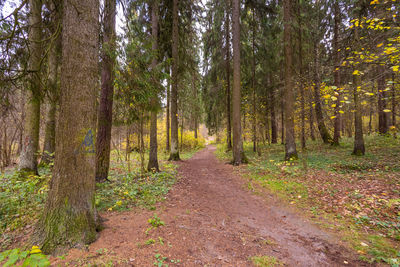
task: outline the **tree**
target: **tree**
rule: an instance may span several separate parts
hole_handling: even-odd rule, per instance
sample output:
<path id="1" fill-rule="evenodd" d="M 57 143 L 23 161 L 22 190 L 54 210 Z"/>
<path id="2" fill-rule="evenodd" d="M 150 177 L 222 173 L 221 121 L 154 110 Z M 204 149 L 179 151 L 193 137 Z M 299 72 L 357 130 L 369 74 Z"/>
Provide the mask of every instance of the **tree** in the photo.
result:
<path id="1" fill-rule="evenodd" d="M 231 110 L 231 96 L 230 75 L 231 77 L 230 70 L 231 66 L 230 65 L 230 0 L 226 0 L 225 3 L 226 3 L 225 12 L 225 25 L 224 23 L 225 31 L 225 43 L 226 55 L 225 60 L 226 78 L 225 76 L 226 82 L 226 106 L 227 126 L 226 124 L 227 130 L 227 150 L 231 150 L 232 148 L 232 142 L 231 137 L 232 139 Z"/>
<path id="2" fill-rule="evenodd" d="M 334 117 L 334 137 L 333 135 L 332 145 L 338 146 L 340 137 L 340 120 L 341 122 L 340 115 L 341 98 L 339 89 L 340 87 L 340 60 L 339 55 L 340 57 L 339 50 L 339 27 L 341 19 L 340 17 L 340 13 L 339 0 L 335 0 L 334 7 L 334 26 L 333 45 L 334 67 L 334 82 L 336 89 L 336 99 Z"/>
<path id="3" fill-rule="evenodd" d="M 47 200 L 43 213 L 36 227 L 33 242 L 40 245 L 45 253 L 59 252 L 71 247 L 83 247 L 97 239 L 98 218 L 95 206 L 95 171 L 94 132 L 96 121 L 96 96 L 98 76 L 98 45 L 99 27 L 98 23 L 99 13 L 99 2 L 95 0 L 80 1 L 76 0 L 64 1 L 63 11 L 62 54 L 67 56 L 62 57 L 60 108 L 60 117 L 57 124 L 56 135 L 57 140 L 53 173 Z"/>
<path id="4" fill-rule="evenodd" d="M 233 91 L 232 95 L 233 117 L 233 165 L 239 165 L 245 162 L 245 157 L 243 149 L 242 137 L 241 122 L 241 95 L 240 62 L 240 0 L 232 0 L 233 7 L 232 20 L 233 24 L 232 29 L 233 27 Z"/>
<path id="5" fill-rule="evenodd" d="M 284 37 L 284 46 L 285 68 L 285 82 L 283 94 L 284 105 L 285 119 L 284 121 L 285 125 L 285 160 L 295 159 L 298 157 L 296 147 L 294 131 L 294 87 L 292 71 L 292 44 L 291 40 L 292 36 L 292 9 L 291 0 L 284 0 L 283 3 Z"/>
<path id="6" fill-rule="evenodd" d="M 360 156 L 365 154 L 365 149 L 363 133 L 363 128 L 361 104 L 359 98 L 359 93 L 361 90 L 361 80 L 360 71 L 353 66 L 353 74 L 352 72 L 353 80 L 353 84 L 354 110 L 354 123 L 355 129 L 354 148 L 352 154 L 355 155 Z M 359 50 L 360 46 L 359 45 L 359 31 L 358 27 L 354 27 L 354 43 L 355 51 Z"/>
<path id="7" fill-rule="evenodd" d="M 101 88 L 100 101 L 98 113 L 96 147 L 96 182 L 103 182 L 107 180 L 110 161 L 110 147 L 111 139 L 112 117 L 112 112 L 114 89 L 115 42 L 116 42 L 115 24 L 116 12 L 116 0 L 105 0 L 104 15 L 104 28 L 102 54 Z"/>
<path id="8" fill-rule="evenodd" d="M 60 18 L 61 14 L 61 7 L 54 4 L 51 0 L 48 7 L 53 14 L 51 22 L 51 32 L 53 40 L 50 45 L 50 50 L 48 56 L 48 79 L 47 86 L 48 110 L 46 119 L 45 134 L 43 149 L 43 153 L 41 159 L 41 163 L 49 164 L 54 157 L 53 155 L 55 151 L 55 139 L 56 117 L 59 93 L 59 86 L 58 79 L 59 81 L 58 69 L 61 56 L 61 37 L 60 39 L 61 31 L 61 22 Z"/>
<path id="9" fill-rule="evenodd" d="M 177 161 L 180 160 L 179 152 L 178 139 L 178 75 L 179 53 L 178 49 L 179 43 L 179 25 L 178 16 L 179 0 L 173 0 L 173 10 L 172 14 L 173 18 L 172 29 L 172 77 L 171 100 L 171 144 L 171 148 L 169 160 Z"/>
<path id="10" fill-rule="evenodd" d="M 158 147 L 157 142 L 157 119 L 158 97 L 156 92 L 151 101 L 151 105 L 152 107 L 150 121 L 150 149 L 148 167 L 147 166 L 148 171 L 152 171 L 159 172 L 159 168 L 157 154 Z M 151 17 L 152 39 L 153 39 L 152 48 L 154 55 L 151 65 L 153 72 L 157 65 L 158 35 L 158 0 L 154 0 L 152 4 L 151 13 Z M 154 79 L 155 87 L 158 87 L 158 83 L 157 79 Z"/>
<path id="11" fill-rule="evenodd" d="M 41 81 L 40 74 L 42 54 L 42 44 L 40 40 L 42 39 L 42 0 L 29 0 L 29 28 L 28 35 L 30 55 L 28 63 L 29 77 L 29 90 L 28 88 L 25 109 L 25 123 L 23 135 L 23 145 L 20 157 L 19 168 L 22 171 L 37 173 L 37 155 L 39 148 L 40 114 L 41 92 Z"/>

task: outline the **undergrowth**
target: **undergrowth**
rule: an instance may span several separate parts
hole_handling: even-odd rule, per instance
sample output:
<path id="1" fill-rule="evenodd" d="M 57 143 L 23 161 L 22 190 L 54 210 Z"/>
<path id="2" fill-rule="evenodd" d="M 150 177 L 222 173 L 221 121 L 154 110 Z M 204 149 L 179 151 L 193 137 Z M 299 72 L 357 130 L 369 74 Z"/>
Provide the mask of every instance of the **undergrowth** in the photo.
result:
<path id="1" fill-rule="evenodd" d="M 274 193 L 290 205 L 294 205 L 303 211 L 308 212 L 310 217 L 323 227 L 336 230 L 342 238 L 348 242 L 359 254 L 361 258 L 369 262 L 382 261 L 398 267 L 400 260 L 400 166 L 397 162 L 400 157 L 400 139 L 396 139 L 391 136 L 370 135 L 365 137 L 366 147 L 366 155 L 361 157 L 351 155 L 353 140 L 349 138 L 342 138 L 340 147 L 335 147 L 321 144 L 320 140 L 307 143 L 307 149 L 302 151 L 298 143 L 299 160 L 284 162 L 284 146 L 280 144 L 260 144 L 260 156 L 252 151 L 252 143 L 244 142 L 244 150 L 251 163 L 240 169 L 242 174 L 249 179 L 248 188 L 254 191 L 258 188 L 264 188 Z M 228 162 L 231 158 L 231 152 L 226 151 L 225 145 L 218 144 L 216 152 L 217 157 Z"/>
<path id="2" fill-rule="evenodd" d="M 176 181 L 176 164 L 166 161 L 167 155 L 160 151 L 159 160 L 161 172 L 157 173 L 140 171 L 140 158 L 138 153 L 131 153 L 131 160 L 129 168 L 121 151 L 113 151 L 111 154 L 111 165 L 108 179 L 111 181 L 96 185 L 96 206 L 99 211 L 122 211 L 127 210 L 133 207 L 141 207 L 149 209 L 155 209 L 155 204 L 163 200 L 171 187 Z M 31 232 L 35 224 L 43 209 L 47 196 L 49 182 L 51 178 L 51 167 L 43 165 L 39 168 L 39 175 L 22 175 L 15 169 L 9 169 L 4 173 L 0 173 L 0 251 L 15 245 L 16 238 L 27 235 Z M 196 151 L 203 146 L 199 146 L 194 150 L 190 150 L 181 152 L 181 159 L 187 159 L 193 156 Z"/>

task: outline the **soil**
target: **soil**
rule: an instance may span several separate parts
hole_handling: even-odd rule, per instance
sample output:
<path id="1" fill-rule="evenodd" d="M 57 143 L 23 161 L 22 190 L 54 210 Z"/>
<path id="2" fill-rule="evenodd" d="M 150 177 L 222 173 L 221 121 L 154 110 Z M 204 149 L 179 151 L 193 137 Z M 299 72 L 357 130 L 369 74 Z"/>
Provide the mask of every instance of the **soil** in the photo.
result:
<path id="1" fill-rule="evenodd" d="M 286 266 L 370 266 L 366 263 L 358 260 L 358 256 L 349 250 L 332 234 L 320 229 L 298 213 L 280 202 L 273 195 L 259 196 L 246 189 L 246 181 L 236 173 L 238 168 L 218 160 L 214 155 L 215 147 L 209 146 L 190 159 L 179 163 L 179 181 L 170 191 L 164 202 L 158 204 L 155 211 L 137 210 L 119 213 L 110 211 L 101 215 L 105 218 L 105 228 L 99 235 L 98 240 L 89 246 L 87 250 L 71 250 L 64 259 L 53 259 L 52 264 L 71 265 L 92 262 L 100 265 L 113 261 L 114 265 L 125 266 L 154 266 L 156 255 L 160 253 L 159 259 L 172 266 L 252 266 L 251 256 L 273 256 Z M 150 226 L 147 220 L 155 214 L 166 224 L 146 231 Z"/>

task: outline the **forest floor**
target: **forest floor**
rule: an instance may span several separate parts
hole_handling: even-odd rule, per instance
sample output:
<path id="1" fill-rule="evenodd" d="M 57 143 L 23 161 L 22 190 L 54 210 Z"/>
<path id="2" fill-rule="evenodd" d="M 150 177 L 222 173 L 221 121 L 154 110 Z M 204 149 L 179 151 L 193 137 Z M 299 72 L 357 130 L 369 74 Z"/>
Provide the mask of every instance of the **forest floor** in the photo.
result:
<path id="1" fill-rule="evenodd" d="M 180 162 L 178 169 L 179 178 L 163 202 L 156 204 L 153 210 L 137 209 L 120 212 L 112 211 L 101 214 L 105 220 L 105 228 L 99 235 L 98 240 L 89 246 L 87 250 L 72 250 L 66 255 L 52 259 L 53 265 L 82 265 L 161 266 L 249 266 L 253 264 L 259 266 L 369 266 L 368 263 L 360 261 L 357 255 L 352 252 L 333 234 L 326 230 L 322 230 L 288 205 L 284 204 L 272 194 L 264 191 L 261 197 L 248 189 L 246 180 L 238 174 L 239 169 L 215 158 L 215 146 L 209 146 L 188 160 Z"/>

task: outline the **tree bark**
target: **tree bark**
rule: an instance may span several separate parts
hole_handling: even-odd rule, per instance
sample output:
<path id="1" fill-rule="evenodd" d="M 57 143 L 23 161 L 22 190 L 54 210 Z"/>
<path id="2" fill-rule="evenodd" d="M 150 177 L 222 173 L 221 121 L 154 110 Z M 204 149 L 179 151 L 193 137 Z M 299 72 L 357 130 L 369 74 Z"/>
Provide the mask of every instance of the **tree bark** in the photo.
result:
<path id="1" fill-rule="evenodd" d="M 392 76 L 392 88 L 391 93 L 392 93 L 391 97 L 392 111 L 391 109 L 392 117 L 392 126 L 395 126 L 396 128 L 396 107 L 397 103 L 396 100 L 395 83 L 395 74 L 393 71 Z"/>
<path id="2" fill-rule="evenodd" d="M 269 80 L 272 86 L 271 86 L 270 90 L 268 90 L 269 99 L 269 103 L 271 122 L 271 142 L 272 144 L 276 144 L 277 142 L 277 120 L 276 115 L 275 90 L 272 79 L 270 78 Z"/>
<path id="3" fill-rule="evenodd" d="M 62 54 L 69 55 L 62 58 L 60 109 L 60 115 L 56 130 L 56 149 L 53 173 L 47 200 L 43 213 L 35 230 L 34 243 L 39 245 L 44 253 L 61 253 L 72 247 L 82 248 L 96 239 L 97 234 L 98 220 L 95 205 L 95 158 L 93 136 L 96 123 L 96 93 L 98 77 L 98 70 L 99 2 L 95 0 L 80 1 L 76 0 L 64 1 L 63 13 Z"/>
<path id="4" fill-rule="evenodd" d="M 380 134 L 385 134 L 388 132 L 389 118 L 389 113 L 384 111 L 386 108 L 386 101 L 385 80 L 385 73 L 384 66 L 377 66 L 378 82 L 378 122 L 379 126 L 378 129 Z"/>
<path id="5" fill-rule="evenodd" d="M 60 10 L 55 10 L 55 14 L 53 24 L 54 29 L 52 34 L 57 34 L 56 38 L 51 45 L 48 58 L 48 71 L 49 75 L 48 80 L 48 102 L 49 109 L 47 113 L 44 144 L 42 157 L 41 159 L 41 163 L 48 164 L 54 159 L 55 145 L 55 139 L 56 117 L 57 107 L 59 95 L 58 80 L 58 69 L 60 57 L 61 43 L 60 33 L 57 33 L 58 26 L 57 24 L 61 22 L 60 19 Z M 54 9 L 54 5 L 52 9 Z"/>
<path id="6" fill-rule="evenodd" d="M 226 91 L 226 102 L 227 124 L 227 151 L 232 150 L 232 135 L 231 114 L 231 102 L 230 69 L 230 37 L 229 33 L 230 33 L 229 27 L 230 23 L 229 16 L 230 12 L 229 11 L 229 0 L 227 0 L 226 10 L 225 15 L 226 13 L 225 24 L 225 34 L 226 56 L 225 62 L 226 70 L 226 80 L 227 84 Z"/>
<path id="7" fill-rule="evenodd" d="M 233 165 L 239 165 L 244 162 L 244 156 L 242 136 L 241 121 L 241 84 L 240 71 L 240 0 L 232 0 L 233 8 L 233 12 L 232 16 L 233 26 L 232 25 L 233 31 L 233 92 L 232 96 L 233 114 Z"/>
<path id="8" fill-rule="evenodd" d="M 167 82 L 167 86 L 166 90 L 167 94 L 167 97 L 166 102 L 167 100 L 166 107 L 166 149 L 167 153 L 170 152 L 170 81 L 168 78 Z M 170 72 L 170 70 L 168 67 L 168 72 Z"/>
<path id="9" fill-rule="evenodd" d="M 97 124 L 96 153 L 96 182 L 103 182 L 107 180 L 110 161 L 110 149 L 112 122 L 112 112 L 114 88 L 114 72 L 115 58 L 114 54 L 116 42 L 116 34 L 115 30 L 116 16 L 116 0 L 105 0 L 104 15 L 104 28 L 103 43 L 101 81 L 101 90 Z"/>
<path id="10" fill-rule="evenodd" d="M 310 96 L 309 94 L 309 118 L 310 136 L 312 141 L 315 141 L 314 126 L 314 111 L 312 97 L 312 92 Z"/>
<path id="11" fill-rule="evenodd" d="M 361 106 L 359 98 L 359 91 L 361 91 L 361 76 L 356 74 L 353 71 L 353 86 L 354 108 L 355 110 L 354 115 L 355 135 L 354 144 L 354 148 L 352 154 L 355 155 L 360 156 L 365 154 L 365 148 L 363 134 L 363 126 L 362 117 Z M 359 40 L 358 30 L 355 26 L 354 33 L 354 39 L 356 43 L 355 48 L 356 49 L 360 48 L 358 44 Z"/>
<path id="12" fill-rule="evenodd" d="M 318 43 L 317 41 L 314 45 L 314 84 L 315 82 L 314 90 L 314 94 L 315 110 L 319 132 L 324 143 L 329 144 L 327 143 L 331 143 L 332 139 L 325 124 L 323 114 L 320 93 L 320 87 L 319 66 L 318 58 L 319 54 Z"/>
<path id="13" fill-rule="evenodd" d="M 283 9 L 284 31 L 284 47 L 285 69 L 285 78 L 284 76 L 285 84 L 283 94 L 285 117 L 285 160 L 297 159 L 298 157 L 296 147 L 294 129 L 294 85 L 292 71 L 292 44 L 291 40 L 292 36 L 292 23 L 293 23 L 291 14 L 292 10 L 292 0 L 283 0 Z"/>
<path id="14" fill-rule="evenodd" d="M 354 114 L 355 132 L 354 146 L 353 153 L 351 154 L 355 155 L 360 156 L 365 154 L 365 148 L 363 134 L 362 121 L 361 106 L 358 93 L 359 88 L 361 85 L 361 79 L 360 75 L 353 75 L 353 84 L 354 82 L 353 88 L 354 102 L 355 110 Z"/>
<path id="15" fill-rule="evenodd" d="M 334 9 L 334 29 L 333 42 L 334 64 L 334 83 L 336 87 L 336 97 L 334 115 L 335 116 L 334 121 L 334 134 L 333 138 L 332 145 L 337 146 L 339 145 L 340 133 L 340 123 L 341 117 L 340 113 L 341 99 L 341 94 L 339 89 L 340 87 L 340 61 L 338 48 L 339 46 L 339 40 L 338 42 L 339 34 L 340 19 L 339 1 L 335 0 Z"/>
<path id="16" fill-rule="evenodd" d="M 173 14 L 172 37 L 172 77 L 171 100 L 171 148 L 169 160 L 176 161 L 180 160 L 179 151 L 178 128 L 178 107 L 177 103 L 178 99 L 178 76 L 179 54 L 178 47 L 179 43 L 178 10 L 179 0 L 173 0 Z"/>
<path id="17" fill-rule="evenodd" d="M 256 98 L 255 77 L 256 68 L 255 55 L 255 10 L 253 6 L 252 15 L 252 66 L 252 93 L 253 117 L 252 115 L 253 121 L 252 129 L 253 133 L 253 152 L 257 152 L 257 126 L 256 105 Z"/>
<path id="18" fill-rule="evenodd" d="M 298 43 L 299 55 L 299 86 L 300 90 L 301 110 L 301 146 L 303 150 L 306 148 L 305 127 L 305 95 L 304 88 L 303 67 L 303 54 L 302 29 L 301 8 L 301 4 L 299 0 L 297 1 L 298 9 L 298 15 L 297 13 L 298 21 L 298 31 L 299 39 Z"/>
<path id="19" fill-rule="evenodd" d="M 157 136 L 157 118 L 158 98 L 157 93 L 151 100 L 152 108 L 150 122 L 150 144 L 149 161 L 147 167 L 148 171 L 159 172 L 158 155 L 157 156 L 158 151 Z M 159 6 L 158 4 L 158 0 L 154 0 L 152 6 L 151 12 L 152 34 L 153 41 L 152 46 L 152 51 L 156 54 L 153 59 L 151 65 L 152 70 L 156 69 L 157 62 L 158 40 L 158 10 Z"/>
<path id="20" fill-rule="evenodd" d="M 42 45 L 41 41 L 42 37 L 42 0 L 29 0 L 29 13 L 28 18 L 29 22 L 28 41 L 30 56 L 28 60 L 28 68 L 30 72 L 29 77 L 29 90 L 28 88 L 25 109 L 25 121 L 23 137 L 23 147 L 20 155 L 19 168 L 21 171 L 33 173 L 37 174 L 37 155 L 39 148 L 40 115 L 41 89 L 41 83 L 40 74 L 42 50 Z"/>

